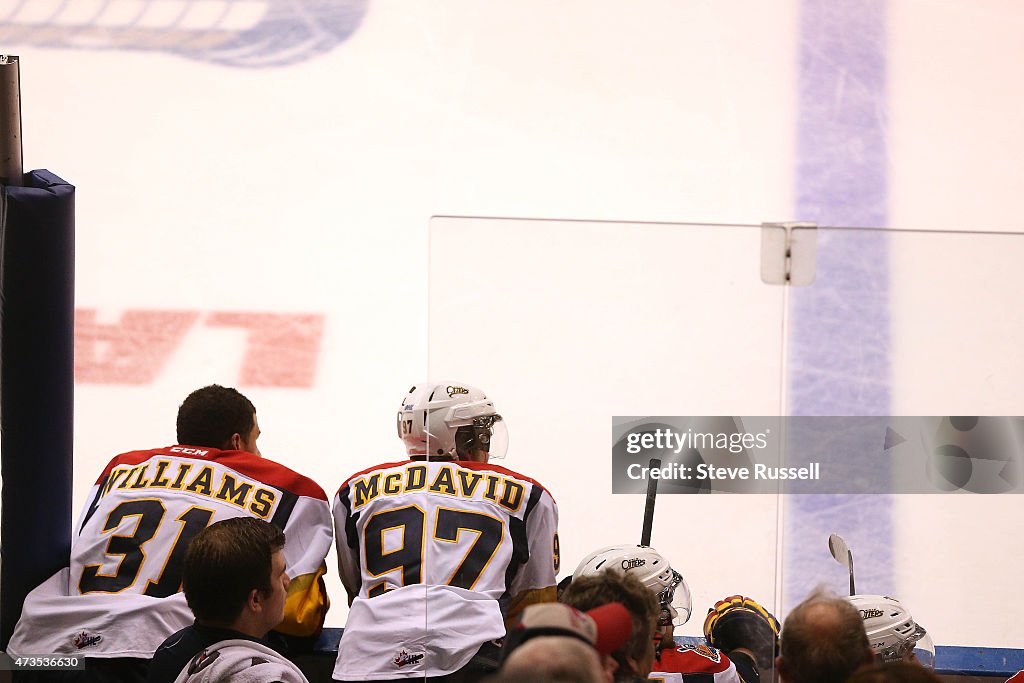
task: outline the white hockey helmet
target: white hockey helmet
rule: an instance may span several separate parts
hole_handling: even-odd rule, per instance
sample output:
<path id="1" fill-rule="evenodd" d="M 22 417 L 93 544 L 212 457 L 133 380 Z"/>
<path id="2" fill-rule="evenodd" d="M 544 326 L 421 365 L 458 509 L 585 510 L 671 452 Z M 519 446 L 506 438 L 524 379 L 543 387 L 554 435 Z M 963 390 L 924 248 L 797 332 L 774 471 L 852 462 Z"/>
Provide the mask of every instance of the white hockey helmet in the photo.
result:
<path id="1" fill-rule="evenodd" d="M 916 623 L 907 609 L 897 600 L 888 596 L 874 595 L 855 595 L 847 598 L 860 612 L 871 648 L 879 659 L 884 662 L 894 662 L 902 660 L 914 650 L 919 641 L 930 643 L 925 629 Z"/>
<path id="2" fill-rule="evenodd" d="M 572 576 L 573 580 L 583 576 L 595 575 L 608 568 L 637 578 L 643 585 L 656 594 L 661 607 L 666 626 L 669 621 L 676 626 L 681 626 L 689 619 L 692 611 L 691 595 L 687 583 L 681 574 L 673 569 L 667 559 L 651 547 L 635 545 L 617 545 L 596 550 L 585 557 L 577 567 Z"/>
<path id="3" fill-rule="evenodd" d="M 487 451 L 491 459 L 503 457 L 508 445 L 507 433 L 501 415 L 497 413 L 491 400 L 478 388 L 456 382 L 420 384 L 412 387 L 404 398 L 397 419 L 398 435 L 405 444 L 409 456 L 446 457 L 463 460 L 469 452 L 477 449 Z"/>

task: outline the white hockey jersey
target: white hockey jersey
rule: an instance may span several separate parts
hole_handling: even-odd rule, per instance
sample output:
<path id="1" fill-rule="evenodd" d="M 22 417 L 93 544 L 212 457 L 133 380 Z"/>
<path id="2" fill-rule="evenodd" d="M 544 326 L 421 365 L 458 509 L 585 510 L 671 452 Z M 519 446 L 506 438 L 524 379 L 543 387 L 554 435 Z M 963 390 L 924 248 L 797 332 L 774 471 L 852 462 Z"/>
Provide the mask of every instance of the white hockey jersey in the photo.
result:
<path id="1" fill-rule="evenodd" d="M 227 640 L 216 643 L 196 654 L 175 680 L 175 683 L 309 683 L 300 669 L 293 663 L 265 645 L 248 640 Z"/>
<path id="2" fill-rule="evenodd" d="M 484 642 L 504 636 L 504 617 L 533 601 L 554 600 L 558 564 L 557 509 L 552 496 L 533 479 L 494 465 L 462 461 L 406 461 L 380 465 L 354 475 L 341 486 L 333 502 L 340 575 L 352 602 L 333 677 L 339 680 L 394 679 L 445 675 L 463 667 Z"/>
<path id="3" fill-rule="evenodd" d="M 315 482 L 275 462 L 247 452 L 183 446 L 129 452 L 112 458 L 93 486 L 73 540 L 70 565 L 29 593 L 8 648 L 9 653 L 79 654 L 90 657 L 150 657 L 165 638 L 194 621 L 180 590 L 185 551 L 192 536 L 213 522 L 240 516 L 253 516 L 273 523 L 283 529 L 287 538 L 284 550 L 288 574 L 293 578 L 288 590 L 284 623 L 277 630 L 295 635 L 314 635 L 322 626 L 326 603 L 320 581 L 332 539 L 330 512 L 325 492 Z"/>

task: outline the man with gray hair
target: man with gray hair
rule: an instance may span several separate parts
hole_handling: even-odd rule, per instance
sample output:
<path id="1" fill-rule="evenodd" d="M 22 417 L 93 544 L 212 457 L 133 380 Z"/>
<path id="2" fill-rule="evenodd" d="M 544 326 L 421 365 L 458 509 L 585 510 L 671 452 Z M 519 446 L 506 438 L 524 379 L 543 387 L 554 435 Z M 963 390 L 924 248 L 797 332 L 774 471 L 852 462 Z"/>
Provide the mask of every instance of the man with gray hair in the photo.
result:
<path id="1" fill-rule="evenodd" d="M 845 680 L 858 668 L 872 662 L 874 657 L 868 641 L 860 613 L 849 601 L 823 589 L 819 588 L 790 612 L 784 622 L 781 634 L 781 653 L 776 662 L 776 668 L 783 683 L 834 683 Z"/>

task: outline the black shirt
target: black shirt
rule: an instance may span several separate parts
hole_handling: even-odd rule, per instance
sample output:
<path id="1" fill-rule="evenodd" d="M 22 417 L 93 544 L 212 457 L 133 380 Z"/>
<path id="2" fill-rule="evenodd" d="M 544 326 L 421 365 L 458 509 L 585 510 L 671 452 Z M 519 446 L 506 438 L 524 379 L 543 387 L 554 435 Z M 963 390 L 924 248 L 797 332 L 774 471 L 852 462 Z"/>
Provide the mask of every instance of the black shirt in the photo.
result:
<path id="1" fill-rule="evenodd" d="M 244 639 L 267 645 L 266 641 L 234 630 L 202 625 L 196 622 L 192 625 L 178 631 L 166 639 L 156 651 L 150 663 L 147 683 L 172 683 L 189 663 L 194 656 L 211 645 L 228 639 Z"/>

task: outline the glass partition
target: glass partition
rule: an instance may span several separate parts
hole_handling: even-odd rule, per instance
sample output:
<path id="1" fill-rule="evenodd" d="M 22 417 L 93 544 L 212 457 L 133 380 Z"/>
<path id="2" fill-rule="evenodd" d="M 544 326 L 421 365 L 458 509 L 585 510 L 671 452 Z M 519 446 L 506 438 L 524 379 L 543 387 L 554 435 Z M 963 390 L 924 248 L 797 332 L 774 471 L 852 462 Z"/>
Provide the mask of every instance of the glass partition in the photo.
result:
<path id="1" fill-rule="evenodd" d="M 790 288 L 787 333 L 787 410 L 792 414 L 930 416 L 1021 416 L 1024 412 L 1021 389 L 1024 384 L 1024 311 L 1019 302 L 1024 286 L 1024 234 L 819 229 L 817 274 L 812 286 Z M 1017 495 L 976 495 L 969 491 L 986 490 L 986 469 L 1002 483 L 1018 481 L 1021 469 L 1020 420 L 1004 420 L 1009 434 L 988 456 L 982 453 L 992 441 L 982 422 L 935 417 L 924 428 L 886 437 L 891 464 L 873 472 L 879 492 L 893 490 L 909 446 L 925 449 L 934 460 L 944 458 L 941 448 L 963 448 L 959 462 L 972 469 L 952 492 L 937 495 L 789 496 L 784 505 L 785 590 L 782 603 L 787 611 L 821 581 L 842 593 L 848 591 L 848 571 L 830 556 L 827 535 L 840 533 L 854 552 L 858 594 L 889 594 L 899 599 L 940 645 L 1019 647 L 1024 640 L 1024 625 L 1013 615 L 1023 604 L 1013 591 L 1017 566 L 1024 553 L 1024 500 Z M 1004 604 L 1008 609 L 981 612 L 977 605 Z"/>
<path id="2" fill-rule="evenodd" d="M 562 566 L 558 577 L 569 576 L 586 554 L 605 545 L 640 543 L 645 496 L 612 493 L 611 460 L 612 416 L 779 415 L 781 411 L 782 333 L 785 288 L 761 281 L 761 227 L 753 226 L 612 223 L 436 217 L 430 227 L 429 375 L 434 379 L 457 379 L 484 388 L 506 420 L 510 437 L 509 456 L 498 464 L 538 480 L 551 491 L 559 506 Z M 707 606 L 739 589 L 773 605 L 775 592 L 778 498 L 771 495 L 661 495 L 657 500 L 650 543 L 684 575 L 693 594 L 694 616 L 677 634 L 698 636 Z M 743 548 L 743 562 L 712 559 Z"/>
<path id="3" fill-rule="evenodd" d="M 512 443 L 501 465 L 535 478 L 549 488 L 560 505 L 561 577 L 568 576 L 587 553 L 605 545 L 640 542 L 645 496 L 612 493 L 612 461 L 625 431 L 640 424 L 649 431 L 672 416 L 877 416 L 854 423 L 872 431 L 880 452 L 897 459 L 906 448 L 932 449 L 953 422 L 947 415 L 1018 416 L 1024 413 L 1018 387 L 1024 385 L 1024 314 L 1018 300 L 1023 285 L 1024 235 L 817 228 L 811 264 L 794 264 L 806 286 L 775 285 L 762 282 L 762 226 L 625 223 L 437 217 L 430 223 L 429 374 L 434 379 L 454 378 L 483 387 L 506 418 Z M 827 538 L 835 532 L 846 541 L 855 559 L 857 593 L 897 596 L 939 644 L 1012 647 L 1024 642 L 1024 630 L 1011 609 L 974 618 L 975 605 L 1021 602 L 1007 593 L 1024 550 L 1024 516 L 1018 495 L 977 495 L 965 488 L 937 494 L 904 494 L 892 467 L 873 465 L 864 475 L 874 493 L 671 495 L 671 485 L 661 484 L 650 542 L 685 575 L 693 594 L 694 617 L 677 634 L 699 635 L 701 616 L 720 597 L 739 592 L 756 597 L 781 617 L 819 584 L 845 595 L 849 590 L 849 571 L 831 556 Z M 1021 421 L 1013 420 L 1007 466 L 1019 492 Z M 935 416 L 908 434 L 905 420 L 886 420 L 887 416 Z M 956 437 L 965 449 L 982 439 L 969 431 Z M 800 453 L 782 448 L 785 464 L 800 465 Z"/>

